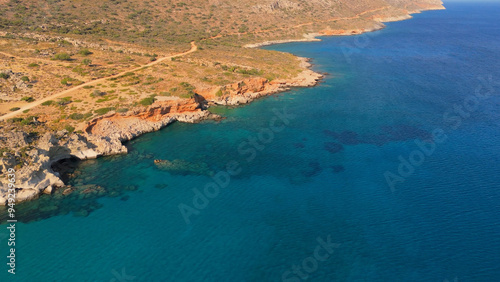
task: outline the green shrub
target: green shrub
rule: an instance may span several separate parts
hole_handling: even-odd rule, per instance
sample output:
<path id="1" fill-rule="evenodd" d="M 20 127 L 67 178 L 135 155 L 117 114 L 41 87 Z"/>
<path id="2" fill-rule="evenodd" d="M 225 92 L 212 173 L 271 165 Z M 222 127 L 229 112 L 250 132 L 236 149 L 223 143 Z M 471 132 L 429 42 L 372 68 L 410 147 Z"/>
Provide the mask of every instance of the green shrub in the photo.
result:
<path id="1" fill-rule="evenodd" d="M 32 119 L 30 118 L 25 118 L 27 119 L 23 119 L 20 123 L 22 125 L 29 125 L 31 123 Z"/>
<path id="2" fill-rule="evenodd" d="M 69 86 L 70 85 L 79 85 L 83 83 L 83 82 L 77 79 L 76 79 L 69 77 L 65 77 L 61 80 L 61 84 Z"/>
<path id="3" fill-rule="evenodd" d="M 249 69 L 251 70 L 243 69 L 238 69 L 237 72 L 242 74 L 249 75 L 262 75 L 263 73 L 262 71 L 255 69 Z"/>
<path id="4" fill-rule="evenodd" d="M 67 61 L 71 60 L 71 56 L 67 53 L 60 53 L 56 54 L 53 58 L 55 60 L 60 60 Z"/>
<path id="5" fill-rule="evenodd" d="M 84 115 L 80 113 L 71 113 L 73 114 L 69 115 L 69 118 L 75 120 L 80 120 L 84 118 Z"/>
<path id="6" fill-rule="evenodd" d="M 21 125 L 28 125 L 32 123 L 33 121 L 38 119 L 38 117 L 36 116 L 30 116 L 23 119 L 24 118 L 14 118 L 10 120 L 13 122 L 20 122 Z M 35 135 L 39 134 L 38 133 L 34 133 L 34 136 Z M 30 133 L 31 136 L 33 133 Z"/>
<path id="7" fill-rule="evenodd" d="M 190 84 L 186 82 L 181 82 L 180 85 L 182 86 L 187 90 L 193 90 L 196 88 Z"/>
<path id="8" fill-rule="evenodd" d="M 83 49 L 82 49 L 78 52 L 80 55 L 87 56 L 92 54 L 93 53 L 86 48 L 85 48 Z"/>
<path id="9" fill-rule="evenodd" d="M 91 60 L 87 58 L 86 58 L 82 60 L 82 64 L 87 65 L 88 66 L 92 64 L 92 60 Z"/>
<path id="10" fill-rule="evenodd" d="M 25 119 L 21 118 L 17 117 L 18 118 L 12 118 L 8 120 L 13 123 L 17 122 L 21 122 Z"/>
<path id="11" fill-rule="evenodd" d="M 63 97 L 65 98 L 60 98 L 58 102 L 57 100 L 57 104 L 61 106 L 64 106 L 71 103 L 72 101 L 71 102 L 71 97 Z"/>
<path id="12" fill-rule="evenodd" d="M 69 85 L 69 78 L 65 77 L 67 78 L 64 78 L 59 82 L 64 85 Z"/>
<path id="13" fill-rule="evenodd" d="M 67 125 L 63 128 L 65 129 L 70 133 L 71 133 L 76 129 L 74 127 L 70 125 Z"/>
<path id="14" fill-rule="evenodd" d="M 0 78 L 6 79 L 10 78 L 10 75 L 6 73 L 0 73 Z"/>
<path id="15" fill-rule="evenodd" d="M 178 96 L 178 97 L 188 99 L 193 97 L 194 93 L 195 92 L 186 92 L 188 93 L 183 93 L 179 95 Z"/>
<path id="16" fill-rule="evenodd" d="M 41 104 L 44 106 L 49 106 L 53 104 L 55 102 L 53 100 L 49 100 L 44 102 Z"/>
<path id="17" fill-rule="evenodd" d="M 119 113 L 125 113 L 129 111 L 129 109 L 127 108 L 121 108 L 116 111 Z"/>
<path id="18" fill-rule="evenodd" d="M 39 67 L 40 65 L 36 63 L 31 63 L 27 66 L 32 68 L 36 67 Z"/>
<path id="19" fill-rule="evenodd" d="M 90 95 L 90 96 L 94 98 L 97 97 L 101 97 L 106 95 L 106 92 L 101 91 L 96 89 L 96 90 L 93 91 Z"/>
<path id="20" fill-rule="evenodd" d="M 150 97 L 142 99 L 139 103 L 144 106 L 148 106 L 154 103 L 156 99 L 152 97 Z"/>
<path id="21" fill-rule="evenodd" d="M 25 82 L 29 82 L 30 80 L 28 76 L 24 76 L 20 78 L 22 79 L 21 80 Z"/>
<path id="22" fill-rule="evenodd" d="M 217 97 L 219 97 L 223 96 L 223 93 L 221 89 L 219 89 L 216 94 Z"/>
<path id="23" fill-rule="evenodd" d="M 9 110 L 11 111 L 16 111 L 21 109 L 18 107 L 14 107 Z"/>
<path id="24" fill-rule="evenodd" d="M 26 96 L 20 99 L 23 101 L 25 101 L 29 103 L 35 101 L 35 99 L 33 97 L 29 96 L 30 97 Z"/>
<path id="25" fill-rule="evenodd" d="M 244 33 L 248 31 L 250 29 L 245 25 L 241 25 L 239 28 L 239 33 Z"/>
<path id="26" fill-rule="evenodd" d="M 89 74 L 89 72 L 81 65 L 77 65 L 79 66 L 75 66 L 72 70 L 72 72 L 74 72 L 82 76 L 85 76 Z M 68 66 L 68 68 L 71 68 L 71 66 Z M 87 60 L 89 59 L 85 59 L 83 61 Z"/>
<path id="27" fill-rule="evenodd" d="M 114 107 L 105 107 L 107 108 L 102 108 L 94 110 L 95 113 L 99 115 L 103 115 L 115 109 Z"/>

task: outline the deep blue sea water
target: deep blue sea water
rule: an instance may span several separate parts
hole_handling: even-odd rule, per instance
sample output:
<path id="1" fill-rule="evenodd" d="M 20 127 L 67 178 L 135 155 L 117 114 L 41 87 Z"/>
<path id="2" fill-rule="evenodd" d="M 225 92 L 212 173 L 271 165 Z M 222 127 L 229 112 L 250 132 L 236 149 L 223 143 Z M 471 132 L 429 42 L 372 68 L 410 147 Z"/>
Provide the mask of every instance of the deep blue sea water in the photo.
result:
<path id="1" fill-rule="evenodd" d="M 387 29 L 360 36 L 322 38 L 322 42 L 284 44 L 266 48 L 312 58 L 317 71 L 330 73 L 323 82 L 315 88 L 299 89 L 262 99 L 244 107 L 216 109 L 228 119 L 197 124 L 177 124 L 128 142 L 131 154 L 81 163 L 76 171 L 83 173 L 70 183 L 97 184 L 106 188 L 135 186 L 138 190 L 121 192 L 118 197 L 105 197 L 89 202 L 69 202 L 77 211 L 17 225 L 17 275 L 9 276 L 5 262 L 1 268 L 0 281 L 303 281 L 403 281 L 500 281 L 500 39 L 499 4 L 446 3 L 448 10 L 426 12 L 406 21 L 389 23 Z M 159 170 L 150 157 L 169 160 L 180 159 L 198 165 L 206 165 L 215 172 L 224 170 L 228 162 L 237 161 L 241 170 L 214 198 L 197 202 L 197 213 L 190 216 L 188 225 L 179 210 L 180 203 L 193 207 L 194 188 L 202 190 L 213 180 L 202 173 L 172 173 Z M 436 141 L 434 150 L 425 155 L 414 142 L 431 138 Z M 321 262 L 314 256 L 319 240 L 332 242 L 331 249 L 320 249 Z M 284 111 L 290 116 L 285 124 L 275 116 Z M 89 216 L 75 216 L 79 209 L 88 209 L 92 206 Z M 259 142 L 253 151 L 249 141 L 259 137 L 268 143 Z M 270 122 L 275 122 L 274 133 L 270 134 Z M 407 172 L 411 156 L 413 173 Z M 403 176 L 397 171 L 402 162 L 406 164 L 402 169 Z M 7 250 L 4 237 L 0 249 Z M 389 171 L 393 188 L 386 180 Z M 2 250 L 3 262 L 8 254 Z M 487 97 L 478 99 L 476 93 Z"/>

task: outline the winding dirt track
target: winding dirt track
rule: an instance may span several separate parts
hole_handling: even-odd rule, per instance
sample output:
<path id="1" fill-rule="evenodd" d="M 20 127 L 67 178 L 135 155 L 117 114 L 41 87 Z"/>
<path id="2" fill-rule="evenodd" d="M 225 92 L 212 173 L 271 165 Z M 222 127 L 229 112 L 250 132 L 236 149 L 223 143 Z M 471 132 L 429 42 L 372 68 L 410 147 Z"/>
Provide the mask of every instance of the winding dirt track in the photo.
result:
<path id="1" fill-rule="evenodd" d="M 111 78 L 115 78 L 125 74 L 131 72 L 137 71 L 143 68 L 155 65 L 163 61 L 176 57 L 184 56 L 191 53 L 195 52 L 198 48 L 193 40 L 191 43 L 191 49 L 188 51 L 160 58 L 148 64 L 132 69 L 125 71 L 119 73 L 114 75 L 101 78 L 87 82 L 82 84 L 63 91 L 49 96 L 44 98 L 28 104 L 22 107 L 18 110 L 4 115 L 0 117 L 0 122 L 16 116 L 26 110 L 31 109 L 35 107 L 40 105 L 45 102 L 68 94 L 89 85 L 97 84 Z M 0 52 L 5 55 L 6 53 Z"/>
<path id="2" fill-rule="evenodd" d="M 194 41 L 191 44 L 191 49 L 185 52 L 161 58 L 148 64 L 130 70 L 124 71 L 114 75 L 93 80 L 71 88 L 36 101 L 21 107 L 19 110 L 0 116 L 0 121 L 2 121 L 16 116 L 24 111 L 40 105 L 44 102 L 66 95 L 85 86 L 93 85 L 108 79 L 118 77 L 126 73 L 136 71 L 149 66 L 157 64 L 165 60 L 189 54 L 196 51 L 197 47 Z M 315 23 L 322 23 L 340 20 L 348 20 L 357 19 L 366 14 L 376 12 L 387 9 L 389 6 L 388 6 L 366 11 L 351 17 L 345 17 L 333 18 L 326 20 L 304 23 L 286 29 L 292 29 L 314 24 Z M 205 39 L 214 39 L 226 36 L 248 34 L 248 32 L 243 33 L 231 33 L 223 35 L 221 34 Z M 249 32 L 254 34 L 265 33 L 284 29 L 286 28 L 275 28 L 277 29 L 265 30 L 260 30 Z M 8 53 L 0 52 L 0 54 L 12 57 L 16 57 Z"/>

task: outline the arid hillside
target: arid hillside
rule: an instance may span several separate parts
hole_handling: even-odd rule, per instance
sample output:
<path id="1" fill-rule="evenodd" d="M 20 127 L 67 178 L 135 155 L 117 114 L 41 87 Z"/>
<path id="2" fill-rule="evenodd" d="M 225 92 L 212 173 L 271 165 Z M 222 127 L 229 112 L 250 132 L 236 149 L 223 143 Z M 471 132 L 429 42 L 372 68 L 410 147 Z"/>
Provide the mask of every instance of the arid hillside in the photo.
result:
<path id="1" fill-rule="evenodd" d="M 58 34 L 86 40 L 104 41 L 108 40 L 138 44 L 143 46 L 164 48 L 168 46 L 172 48 L 184 46 L 190 42 L 218 36 L 237 35 L 232 42 L 235 45 L 252 42 L 260 38 L 299 37 L 306 33 L 319 31 L 323 29 L 362 28 L 373 25 L 373 18 L 384 16 L 402 16 L 421 9 L 435 8 L 441 6 L 441 1 L 437 0 L 258 0 L 251 1 L 215 0 L 117 0 L 83 1 L 51 0 L 47 1 L 33 0 L 9 0 L 0 2 L 0 29 L 14 33 L 23 32 L 32 32 L 40 34 Z"/>

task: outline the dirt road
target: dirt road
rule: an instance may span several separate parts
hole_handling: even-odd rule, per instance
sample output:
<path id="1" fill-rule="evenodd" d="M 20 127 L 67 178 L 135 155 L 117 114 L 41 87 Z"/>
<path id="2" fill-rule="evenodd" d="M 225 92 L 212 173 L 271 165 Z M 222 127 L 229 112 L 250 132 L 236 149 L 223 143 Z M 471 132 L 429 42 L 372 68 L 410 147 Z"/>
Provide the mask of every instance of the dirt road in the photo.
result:
<path id="1" fill-rule="evenodd" d="M 11 112 L 0 117 L 0 121 L 6 120 L 22 113 L 23 111 L 28 110 L 40 105 L 45 102 L 71 93 L 86 86 L 97 84 L 111 78 L 115 78 L 123 75 L 129 72 L 137 71 L 145 67 L 152 66 L 166 60 L 176 57 L 184 56 L 191 53 L 195 52 L 197 49 L 195 42 L 191 42 L 191 49 L 188 51 L 157 59 L 157 60 L 145 65 L 136 68 L 121 72 L 117 74 L 111 76 L 105 77 L 90 81 L 55 94 L 49 96 L 44 98 L 22 106 L 19 110 Z"/>

